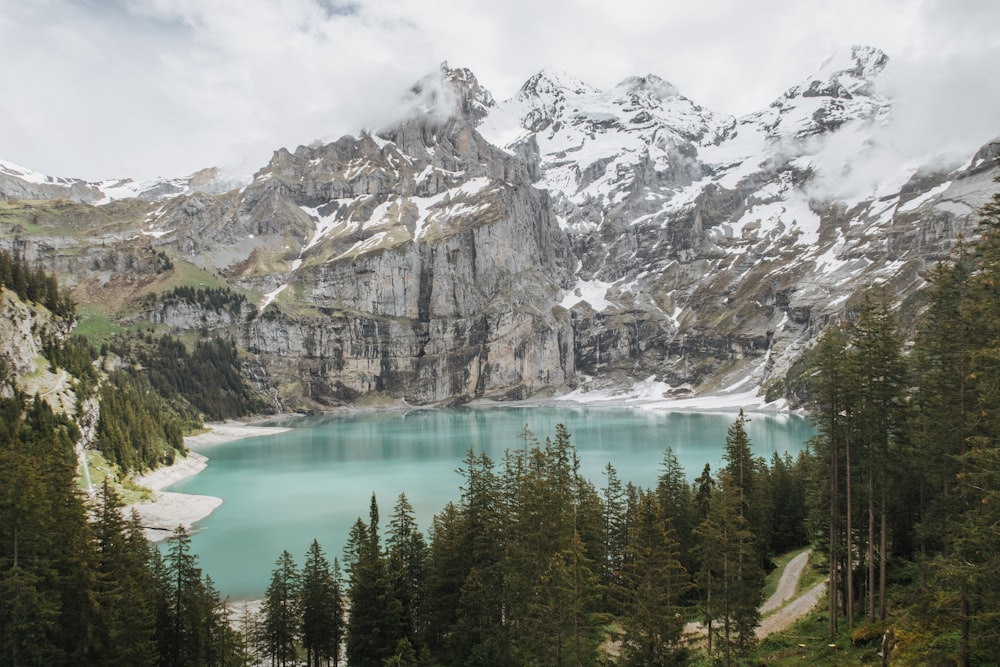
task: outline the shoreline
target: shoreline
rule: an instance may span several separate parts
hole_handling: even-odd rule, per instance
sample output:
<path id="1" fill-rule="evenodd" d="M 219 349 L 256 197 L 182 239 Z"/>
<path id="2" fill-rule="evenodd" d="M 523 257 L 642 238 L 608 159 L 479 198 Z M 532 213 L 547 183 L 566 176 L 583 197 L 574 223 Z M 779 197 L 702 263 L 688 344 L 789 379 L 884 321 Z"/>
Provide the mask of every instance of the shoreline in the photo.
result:
<path id="1" fill-rule="evenodd" d="M 219 497 L 164 491 L 170 486 L 199 473 L 207 467 L 210 458 L 197 450 L 247 438 L 291 431 L 290 427 L 260 425 L 287 417 L 300 417 L 305 415 L 290 414 L 255 418 L 245 421 L 231 420 L 206 424 L 207 432 L 183 438 L 189 454 L 172 464 L 133 478 L 136 483 L 152 490 L 152 498 L 124 507 L 126 513 L 135 510 L 140 516 L 147 538 L 152 542 L 160 542 L 170 537 L 179 524 L 190 532 L 193 525 L 207 517 L 224 502 Z M 649 411 L 730 412 L 738 409 L 775 416 L 792 413 L 782 401 L 768 403 L 757 393 L 759 388 L 743 391 L 725 391 L 681 398 L 665 398 L 664 385 L 648 380 L 634 384 L 630 389 L 598 389 L 590 391 L 577 390 L 561 396 L 531 398 L 518 401 L 475 400 L 466 405 L 471 408 L 486 409 L 501 407 L 561 407 L 587 409 L 617 408 Z M 404 400 L 397 403 L 373 406 L 344 406 L 325 413 L 330 415 L 347 412 L 407 411 L 443 408 L 434 405 L 410 406 Z"/>
<path id="2" fill-rule="evenodd" d="M 193 525 L 207 517 L 224 502 L 219 497 L 164 491 L 170 486 L 199 473 L 207 467 L 210 458 L 196 449 L 258 436 L 274 434 L 293 430 L 286 427 L 269 427 L 231 420 L 206 424 L 207 432 L 192 436 L 185 436 L 184 443 L 189 451 L 186 457 L 178 457 L 172 465 L 164 466 L 134 478 L 135 483 L 152 491 L 152 498 L 123 507 L 126 514 L 134 510 L 139 514 L 147 539 L 154 543 L 168 539 L 180 524 L 190 533 Z"/>

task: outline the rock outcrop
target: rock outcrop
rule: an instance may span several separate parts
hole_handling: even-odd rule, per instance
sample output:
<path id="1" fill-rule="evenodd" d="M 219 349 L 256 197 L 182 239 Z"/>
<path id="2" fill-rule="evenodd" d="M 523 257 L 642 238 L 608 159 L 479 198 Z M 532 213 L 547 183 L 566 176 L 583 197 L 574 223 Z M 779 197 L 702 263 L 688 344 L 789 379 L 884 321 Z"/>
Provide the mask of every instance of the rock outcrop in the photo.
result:
<path id="1" fill-rule="evenodd" d="M 521 398 L 591 386 L 618 386 L 653 377 L 682 393 L 774 385 L 828 323 L 850 315 L 872 283 L 885 283 L 903 299 L 922 288 L 925 271 L 945 256 L 957 237 L 974 233 L 977 210 L 994 191 L 996 146 L 988 145 L 961 167 L 892 162 L 873 180 L 858 166 L 881 147 L 881 132 L 892 124 L 892 100 L 880 93 L 879 78 L 888 58 L 876 49 L 857 47 L 829 61 L 762 111 L 738 119 L 705 110 L 654 74 L 627 78 L 608 92 L 548 70 L 531 78 L 511 100 L 497 102 L 470 71 L 445 67 L 413 86 L 409 111 L 389 128 L 275 154 L 240 190 L 203 187 L 192 177 L 173 195 L 166 186 L 143 200 L 130 200 L 55 210 L 36 208 L 0 230 L 1 242 L 58 271 L 94 302 L 114 292 L 115 316 L 188 331 L 207 330 L 231 335 L 245 352 L 245 375 L 284 407 L 319 409 L 372 396 L 418 404 L 461 402 L 480 397 Z M 182 279 L 226 284 L 251 298 L 254 307 L 217 310 L 195 305 L 140 300 Z"/>

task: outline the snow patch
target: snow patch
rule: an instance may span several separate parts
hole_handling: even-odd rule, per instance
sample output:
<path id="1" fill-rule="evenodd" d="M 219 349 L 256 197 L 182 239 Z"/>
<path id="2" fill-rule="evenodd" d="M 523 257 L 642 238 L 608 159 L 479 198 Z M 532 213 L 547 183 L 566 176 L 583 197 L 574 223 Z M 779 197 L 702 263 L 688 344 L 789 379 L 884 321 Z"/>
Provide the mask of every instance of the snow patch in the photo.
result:
<path id="1" fill-rule="evenodd" d="M 271 292 L 267 293 L 262 300 L 258 309 L 261 313 L 276 299 L 278 295 L 282 293 L 288 286 L 288 284 L 284 284 Z"/>
<path id="2" fill-rule="evenodd" d="M 949 188 L 952 182 L 948 181 L 930 190 L 923 194 L 908 201 L 897 209 L 902 213 L 909 212 L 918 209 L 925 203 L 931 199 L 941 194 Z"/>
<path id="3" fill-rule="evenodd" d="M 607 291 L 614 284 L 597 280 L 586 281 L 580 280 L 563 298 L 560 303 L 563 308 L 570 309 L 581 302 L 586 302 L 596 311 L 601 312 L 613 304 L 607 297 Z"/>
<path id="4" fill-rule="evenodd" d="M 971 206 L 962 202 L 948 201 L 943 201 L 936 204 L 935 208 L 957 216 L 967 215 L 972 213 L 976 210 Z"/>
<path id="5" fill-rule="evenodd" d="M 0 171 L 4 172 L 10 175 L 29 183 L 41 185 L 47 184 L 66 185 L 71 185 L 74 181 L 69 179 L 52 177 L 8 161 L 4 160 L 0 160 Z"/>
<path id="6" fill-rule="evenodd" d="M 624 388 L 603 389 L 595 390 L 578 389 L 555 399 L 561 401 L 592 405 L 609 404 L 659 411 L 721 411 L 730 412 L 739 409 L 747 409 L 774 412 L 786 410 L 788 405 L 783 399 L 769 403 L 760 393 L 760 388 L 755 386 L 743 391 L 726 393 L 722 392 L 713 394 L 683 398 L 668 398 L 669 393 L 675 389 L 668 384 L 657 380 L 654 375 L 645 379 L 634 382 L 631 386 Z M 745 385 L 749 378 L 733 385 L 737 387 Z"/>

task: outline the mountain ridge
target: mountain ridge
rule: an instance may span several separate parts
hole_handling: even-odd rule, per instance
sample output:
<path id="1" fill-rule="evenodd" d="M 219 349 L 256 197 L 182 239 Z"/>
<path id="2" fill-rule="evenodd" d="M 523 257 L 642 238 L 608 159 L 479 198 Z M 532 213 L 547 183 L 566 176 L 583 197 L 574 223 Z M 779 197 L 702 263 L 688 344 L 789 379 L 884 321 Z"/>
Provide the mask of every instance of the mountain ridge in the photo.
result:
<path id="1" fill-rule="evenodd" d="M 261 389 L 278 393 L 288 407 L 322 408 L 374 395 L 416 403 L 449 403 L 481 398 L 522 398 L 657 379 L 673 396 L 747 385 L 780 390 L 783 376 L 828 322 L 846 317 L 873 282 L 887 283 L 902 299 L 913 296 L 923 284 L 922 274 L 961 236 L 973 233 L 976 209 L 991 195 L 996 147 L 987 144 L 960 169 L 943 169 L 927 164 L 895 164 L 870 185 L 854 159 L 878 147 L 878 131 L 892 124 L 891 101 L 875 85 L 889 58 L 875 48 L 855 47 L 780 94 L 768 108 L 737 118 L 706 110 L 654 75 L 627 78 L 607 92 L 546 69 L 530 78 L 512 98 L 497 102 L 469 70 L 443 67 L 413 87 L 411 109 L 393 126 L 317 145 L 278 150 L 251 182 L 222 194 L 188 190 L 154 199 L 142 217 L 111 235 L 137 234 L 155 252 L 191 264 L 256 297 L 260 315 L 222 331 L 244 348 Z M 84 285 L 100 287 L 94 271 L 75 266 L 51 248 L 74 246 L 81 252 L 99 252 L 83 241 L 14 232 L 0 226 L 0 243 L 16 245 Z M 134 318 L 126 303 L 115 318 Z M 836 191 L 856 185 L 853 198 Z"/>

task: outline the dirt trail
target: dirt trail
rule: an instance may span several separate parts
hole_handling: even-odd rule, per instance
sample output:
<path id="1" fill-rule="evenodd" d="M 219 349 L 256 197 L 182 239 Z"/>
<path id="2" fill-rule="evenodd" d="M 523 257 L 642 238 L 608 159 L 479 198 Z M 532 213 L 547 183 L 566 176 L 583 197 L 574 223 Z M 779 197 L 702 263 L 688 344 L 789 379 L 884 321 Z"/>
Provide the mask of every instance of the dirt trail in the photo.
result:
<path id="1" fill-rule="evenodd" d="M 775 592 L 761 607 L 762 620 L 756 631 L 757 638 L 762 638 L 785 629 L 797 620 L 809 613 L 822 597 L 826 589 L 826 581 L 820 582 L 797 597 L 794 596 L 811 550 L 807 550 L 792 559 L 785 567 L 780 578 Z M 705 636 L 706 630 L 701 623 L 687 623 L 684 629 L 684 634 L 689 637 Z"/>
<path id="2" fill-rule="evenodd" d="M 826 590 L 826 581 L 822 581 L 803 593 L 783 607 L 779 609 L 772 614 L 763 618 L 756 631 L 757 638 L 763 638 L 769 635 L 786 629 L 797 620 L 809 613 L 821 599 Z"/>
<path id="3" fill-rule="evenodd" d="M 826 589 L 826 581 L 818 583 L 795 598 L 795 593 L 811 552 L 810 548 L 790 560 L 782 573 L 775 592 L 761 607 L 762 620 L 756 631 L 757 638 L 762 638 L 785 629 L 797 620 L 809 613 L 822 597 Z"/>
<path id="4" fill-rule="evenodd" d="M 788 600 L 794 597 L 798 583 L 807 562 L 811 550 L 806 550 L 791 559 L 786 565 L 777 585 L 775 593 L 760 607 L 761 614 L 765 615 L 778 608 Z"/>

